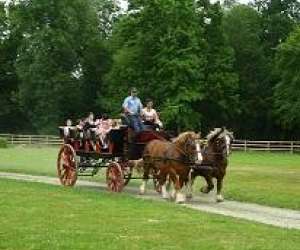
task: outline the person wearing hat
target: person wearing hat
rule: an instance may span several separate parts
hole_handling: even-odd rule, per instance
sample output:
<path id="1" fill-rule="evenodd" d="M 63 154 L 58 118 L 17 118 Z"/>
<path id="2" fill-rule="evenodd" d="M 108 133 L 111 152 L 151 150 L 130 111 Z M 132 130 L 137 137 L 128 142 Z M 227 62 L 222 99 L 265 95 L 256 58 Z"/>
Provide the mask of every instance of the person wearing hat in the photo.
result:
<path id="1" fill-rule="evenodd" d="M 134 87 L 130 89 L 130 96 L 126 97 L 124 101 L 122 106 L 126 115 L 127 116 L 130 123 L 130 126 L 135 130 L 133 131 L 139 132 L 143 130 L 144 128 L 141 118 L 141 113 L 143 109 L 143 106 L 140 100 L 137 96 L 137 89 Z"/>

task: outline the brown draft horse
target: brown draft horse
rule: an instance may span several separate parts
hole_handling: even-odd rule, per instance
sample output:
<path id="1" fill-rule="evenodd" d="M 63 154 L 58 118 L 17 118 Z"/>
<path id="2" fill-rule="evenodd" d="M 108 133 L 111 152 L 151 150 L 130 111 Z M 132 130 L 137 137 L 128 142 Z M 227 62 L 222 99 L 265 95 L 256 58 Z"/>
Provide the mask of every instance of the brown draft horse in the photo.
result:
<path id="1" fill-rule="evenodd" d="M 180 192 L 183 187 L 188 181 L 191 167 L 197 160 L 197 145 L 200 135 L 190 131 L 182 133 L 176 138 L 172 142 L 159 140 L 153 140 L 146 145 L 143 154 L 143 167 L 144 173 L 143 178 L 143 182 L 140 188 L 140 195 L 145 193 L 146 184 L 150 173 L 152 173 L 153 177 L 157 179 L 162 188 L 162 192 L 163 198 L 169 198 L 165 185 L 167 175 L 173 183 L 175 190 L 174 199 L 179 203 L 185 201 L 185 194 Z"/>
<path id="2" fill-rule="evenodd" d="M 190 191 L 194 180 L 198 176 L 203 176 L 208 184 L 201 188 L 201 192 L 208 193 L 215 188 L 212 179 L 215 178 L 217 179 L 217 195 L 216 199 L 218 203 L 224 200 L 224 199 L 221 193 L 223 183 L 223 179 L 226 173 L 226 169 L 228 164 L 228 157 L 231 151 L 231 145 L 233 141 L 233 134 L 224 128 L 216 128 L 207 135 L 207 146 L 205 146 L 202 152 L 203 159 L 201 163 L 197 168 L 197 164 L 191 172 L 191 179 L 189 185 Z"/>

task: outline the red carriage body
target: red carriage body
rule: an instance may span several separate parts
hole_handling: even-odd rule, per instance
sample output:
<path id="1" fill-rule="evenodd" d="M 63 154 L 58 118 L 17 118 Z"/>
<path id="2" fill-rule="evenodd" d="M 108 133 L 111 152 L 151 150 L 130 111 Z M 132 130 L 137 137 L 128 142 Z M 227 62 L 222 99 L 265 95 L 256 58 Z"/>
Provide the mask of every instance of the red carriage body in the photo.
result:
<path id="1" fill-rule="evenodd" d="M 108 145 L 104 149 L 101 145 L 100 141 L 95 135 L 92 130 L 88 133 L 75 127 L 60 127 L 60 135 L 65 140 L 58 153 L 57 168 L 58 176 L 62 185 L 69 186 L 73 186 L 76 182 L 78 176 L 94 176 L 102 168 L 106 168 L 106 182 L 109 190 L 115 192 L 120 192 L 128 183 L 132 177 L 132 169 L 130 161 L 141 159 L 145 145 L 153 139 L 166 140 L 170 139 L 168 135 L 161 131 L 146 130 L 136 134 L 131 129 L 126 126 L 119 126 L 121 127 L 110 130 L 108 137 Z"/>

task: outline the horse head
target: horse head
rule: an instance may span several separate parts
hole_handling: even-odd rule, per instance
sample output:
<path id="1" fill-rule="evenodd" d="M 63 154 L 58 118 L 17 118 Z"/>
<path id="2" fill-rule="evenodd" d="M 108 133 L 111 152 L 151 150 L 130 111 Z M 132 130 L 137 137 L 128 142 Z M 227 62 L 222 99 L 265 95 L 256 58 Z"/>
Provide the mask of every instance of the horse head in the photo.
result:
<path id="1" fill-rule="evenodd" d="M 188 131 L 180 134 L 179 135 L 177 138 L 175 138 L 173 142 L 175 143 L 177 147 L 181 149 L 189 159 L 194 160 L 192 161 L 196 160 L 197 153 L 200 149 L 200 145 L 199 140 L 201 136 L 201 134 L 200 133 L 196 133 L 192 131 Z"/>
<path id="2" fill-rule="evenodd" d="M 231 152 L 231 148 L 233 140 L 233 133 L 228 131 L 225 127 L 221 127 L 223 128 L 216 128 L 212 131 L 211 131 L 207 137 L 208 142 L 208 146 L 211 146 L 217 154 L 219 154 L 225 157 L 228 157 Z"/>

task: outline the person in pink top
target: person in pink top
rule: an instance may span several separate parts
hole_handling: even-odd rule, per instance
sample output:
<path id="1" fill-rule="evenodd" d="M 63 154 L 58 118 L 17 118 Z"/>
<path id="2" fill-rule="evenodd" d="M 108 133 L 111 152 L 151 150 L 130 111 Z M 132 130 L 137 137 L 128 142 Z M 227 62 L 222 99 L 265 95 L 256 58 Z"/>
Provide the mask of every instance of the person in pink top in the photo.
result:
<path id="1" fill-rule="evenodd" d="M 112 128 L 112 120 L 108 118 L 107 114 L 103 114 L 101 119 L 97 120 L 97 128 L 96 132 L 99 137 L 100 141 L 102 145 L 102 148 L 106 149 L 108 146 L 108 139 L 107 137 L 109 132 Z"/>
<path id="2" fill-rule="evenodd" d="M 146 101 L 146 106 L 142 111 L 142 118 L 145 125 L 148 125 L 153 126 L 157 129 L 162 128 L 162 123 L 160 120 L 158 115 L 156 111 L 153 107 L 153 103 L 152 100 L 148 99 Z"/>

